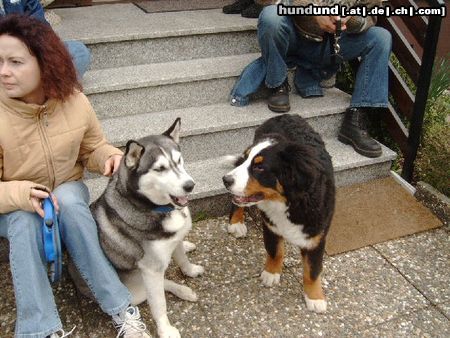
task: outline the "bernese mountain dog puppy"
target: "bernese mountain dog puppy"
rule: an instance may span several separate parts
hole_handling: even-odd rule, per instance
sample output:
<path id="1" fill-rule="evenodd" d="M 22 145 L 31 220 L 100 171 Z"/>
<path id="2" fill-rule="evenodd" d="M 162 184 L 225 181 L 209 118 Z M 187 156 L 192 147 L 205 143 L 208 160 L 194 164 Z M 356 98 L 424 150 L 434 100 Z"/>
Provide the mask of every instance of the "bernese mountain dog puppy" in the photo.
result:
<path id="1" fill-rule="evenodd" d="M 223 183 L 232 196 L 233 204 L 228 231 L 237 237 L 245 236 L 247 230 L 244 221 L 244 207 L 255 205 L 260 210 L 263 221 L 263 233 L 265 248 L 267 252 L 265 267 L 260 277 L 264 285 L 269 287 L 279 283 L 283 265 L 284 253 L 284 240 L 300 247 L 303 264 L 303 280 L 304 296 L 308 310 L 316 312 L 325 312 L 327 303 L 322 289 L 320 276 L 322 267 L 326 236 L 333 216 L 335 201 L 335 187 L 332 161 L 319 134 L 300 116 L 284 114 L 270 119 L 257 128 L 253 143 L 242 155 L 235 159 L 235 168 L 223 177 Z"/>

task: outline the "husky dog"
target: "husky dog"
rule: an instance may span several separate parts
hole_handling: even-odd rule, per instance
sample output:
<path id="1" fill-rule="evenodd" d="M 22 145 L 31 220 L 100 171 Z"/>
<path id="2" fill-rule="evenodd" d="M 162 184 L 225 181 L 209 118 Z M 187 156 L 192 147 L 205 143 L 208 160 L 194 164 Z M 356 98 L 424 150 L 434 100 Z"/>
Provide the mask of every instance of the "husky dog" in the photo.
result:
<path id="1" fill-rule="evenodd" d="M 100 241 L 104 252 L 117 270 L 121 279 L 129 289 L 132 295 L 132 304 L 136 305 L 147 299 L 160 337 L 180 337 L 178 330 L 170 324 L 166 311 L 166 303 L 164 291 L 168 291 L 185 300 L 196 301 L 198 297 L 190 288 L 165 279 L 164 274 L 172 257 L 185 275 L 195 277 L 205 272 L 203 267 L 190 263 L 185 252 L 195 249 L 195 244 L 182 241 L 192 227 L 187 195 L 193 190 L 195 183 L 185 170 L 182 156 L 179 146 L 180 119 L 178 118 L 168 130 L 161 135 L 148 136 L 138 141 L 129 141 L 118 172 L 111 178 L 104 193 L 90 207 L 98 225 Z"/>

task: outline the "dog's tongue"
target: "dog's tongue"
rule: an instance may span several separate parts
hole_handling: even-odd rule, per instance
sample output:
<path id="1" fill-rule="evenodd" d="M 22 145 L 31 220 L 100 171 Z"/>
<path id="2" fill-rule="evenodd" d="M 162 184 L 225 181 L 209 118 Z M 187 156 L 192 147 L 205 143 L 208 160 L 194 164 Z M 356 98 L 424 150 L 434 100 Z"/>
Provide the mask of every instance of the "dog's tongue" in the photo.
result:
<path id="1" fill-rule="evenodd" d="M 258 193 L 257 195 L 245 196 L 233 196 L 233 200 L 237 203 L 240 204 L 245 203 L 256 202 L 262 199 L 261 198 L 261 197 Z"/>
<path id="2" fill-rule="evenodd" d="M 188 198 L 185 196 L 181 196 L 183 197 L 175 197 L 176 203 L 177 203 L 182 206 L 186 205 L 188 202 Z"/>
<path id="3" fill-rule="evenodd" d="M 248 198 L 247 197 L 239 196 L 234 196 L 233 198 L 236 203 L 244 203 L 248 202 Z"/>

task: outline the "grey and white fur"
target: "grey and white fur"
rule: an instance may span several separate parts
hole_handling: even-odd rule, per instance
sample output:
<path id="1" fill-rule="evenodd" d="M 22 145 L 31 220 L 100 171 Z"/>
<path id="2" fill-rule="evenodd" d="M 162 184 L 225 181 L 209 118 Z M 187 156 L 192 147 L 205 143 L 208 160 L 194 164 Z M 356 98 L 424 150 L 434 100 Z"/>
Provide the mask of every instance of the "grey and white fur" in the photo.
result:
<path id="1" fill-rule="evenodd" d="M 196 248 L 194 244 L 183 240 L 192 227 L 191 215 L 187 205 L 188 201 L 187 196 L 194 188 L 194 181 L 184 168 L 183 160 L 179 146 L 180 120 L 179 117 L 168 130 L 161 135 L 148 136 L 137 141 L 129 141 L 118 172 L 111 178 L 104 193 L 91 206 L 91 210 L 98 225 L 100 242 L 105 253 L 117 270 L 121 279 L 131 292 L 133 305 L 147 300 L 160 337 L 180 337 L 179 331 L 171 325 L 167 316 L 166 303 L 164 291 L 168 291 L 185 300 L 196 301 L 198 296 L 188 287 L 165 279 L 164 275 L 172 257 L 185 275 L 195 277 L 205 272 L 203 267 L 190 263 L 185 253 Z"/>

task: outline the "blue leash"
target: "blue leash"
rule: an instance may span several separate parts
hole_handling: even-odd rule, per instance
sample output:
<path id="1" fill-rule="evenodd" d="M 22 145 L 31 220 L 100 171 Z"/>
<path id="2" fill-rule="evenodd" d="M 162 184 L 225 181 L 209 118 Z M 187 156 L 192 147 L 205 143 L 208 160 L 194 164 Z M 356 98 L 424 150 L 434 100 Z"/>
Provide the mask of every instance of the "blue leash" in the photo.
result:
<path id="1" fill-rule="evenodd" d="M 50 264 L 50 281 L 53 283 L 60 281 L 62 270 L 62 252 L 60 234 L 58 220 L 53 203 L 50 197 L 43 200 L 44 217 L 43 220 L 42 229 L 44 248 L 46 261 Z"/>

